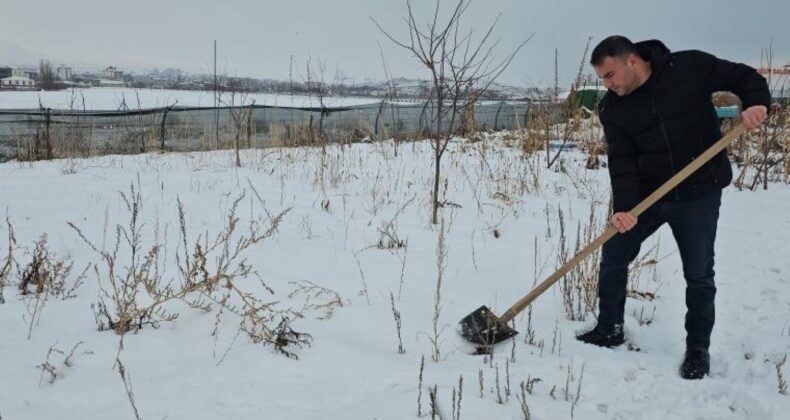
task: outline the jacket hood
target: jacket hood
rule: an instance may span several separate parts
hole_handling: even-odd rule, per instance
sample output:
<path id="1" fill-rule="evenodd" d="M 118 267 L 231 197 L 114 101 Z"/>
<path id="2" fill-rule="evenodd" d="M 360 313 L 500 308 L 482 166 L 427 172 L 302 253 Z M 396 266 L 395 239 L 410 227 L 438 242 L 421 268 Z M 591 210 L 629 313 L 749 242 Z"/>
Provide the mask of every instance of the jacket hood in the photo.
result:
<path id="1" fill-rule="evenodd" d="M 644 60 L 653 62 L 658 61 L 670 55 L 670 51 L 660 40 L 647 40 L 634 43 L 640 55 Z"/>

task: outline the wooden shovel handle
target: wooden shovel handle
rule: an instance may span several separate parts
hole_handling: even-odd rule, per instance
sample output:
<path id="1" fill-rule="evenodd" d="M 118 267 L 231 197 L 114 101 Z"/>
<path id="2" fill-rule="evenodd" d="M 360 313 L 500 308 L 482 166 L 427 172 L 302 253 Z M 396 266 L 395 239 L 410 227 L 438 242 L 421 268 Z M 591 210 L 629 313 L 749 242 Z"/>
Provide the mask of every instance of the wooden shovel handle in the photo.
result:
<path id="1" fill-rule="evenodd" d="M 742 124 L 738 124 L 724 136 L 666 182 L 632 209 L 630 213 L 637 217 L 641 214 L 683 181 L 690 175 L 727 147 L 733 140 L 745 132 L 746 128 Z M 601 234 L 570 260 L 565 263 L 557 270 L 507 310 L 498 320 L 503 323 L 507 323 L 522 311 L 538 297 L 590 254 L 619 232 L 615 227 L 611 226 Z"/>

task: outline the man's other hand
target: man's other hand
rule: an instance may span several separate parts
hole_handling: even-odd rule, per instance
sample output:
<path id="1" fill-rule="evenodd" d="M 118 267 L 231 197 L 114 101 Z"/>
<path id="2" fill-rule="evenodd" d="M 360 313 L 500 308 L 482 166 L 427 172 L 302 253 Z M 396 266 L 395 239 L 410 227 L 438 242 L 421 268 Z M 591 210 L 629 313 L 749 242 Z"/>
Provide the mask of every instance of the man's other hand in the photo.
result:
<path id="1" fill-rule="evenodd" d="M 612 215 L 611 220 L 612 225 L 618 229 L 621 234 L 633 228 L 637 223 L 637 218 L 630 213 L 626 212 L 619 212 Z"/>
<path id="2" fill-rule="evenodd" d="M 747 129 L 752 130 L 760 126 L 767 117 L 767 108 L 762 105 L 756 105 L 748 108 L 744 110 L 741 114 L 742 120 L 744 125 Z"/>

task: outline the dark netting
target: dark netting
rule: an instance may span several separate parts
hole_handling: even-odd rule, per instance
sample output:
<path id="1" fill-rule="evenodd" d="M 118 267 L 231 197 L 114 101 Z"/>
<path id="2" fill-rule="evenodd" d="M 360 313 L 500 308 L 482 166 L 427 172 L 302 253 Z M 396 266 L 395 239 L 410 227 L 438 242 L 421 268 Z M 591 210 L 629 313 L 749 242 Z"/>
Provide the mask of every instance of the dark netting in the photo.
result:
<path id="1" fill-rule="evenodd" d="M 0 110 L 0 162 L 16 158 L 25 160 L 144 152 L 158 150 L 193 151 L 233 147 L 238 140 L 241 147 L 259 147 L 308 144 L 322 142 L 351 142 L 363 139 L 412 138 L 434 132 L 438 123 L 436 103 L 402 103 L 382 102 L 376 104 L 329 108 L 302 108 L 263 106 L 212 108 L 175 107 L 128 111 L 76 111 L 41 109 L 37 110 Z M 515 129 L 526 126 L 529 103 L 487 102 L 476 104 L 473 109 L 463 109 L 454 113 L 446 111 L 452 107 L 446 106 L 443 112 L 442 125 L 445 130 L 451 122 L 454 131 L 461 134 L 476 130 L 492 130 Z"/>

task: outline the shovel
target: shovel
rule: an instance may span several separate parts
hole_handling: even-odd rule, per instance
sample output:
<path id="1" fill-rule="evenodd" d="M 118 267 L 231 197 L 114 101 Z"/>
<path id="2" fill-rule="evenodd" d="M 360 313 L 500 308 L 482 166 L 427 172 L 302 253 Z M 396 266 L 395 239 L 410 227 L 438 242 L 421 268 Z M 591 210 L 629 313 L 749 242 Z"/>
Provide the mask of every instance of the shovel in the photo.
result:
<path id="1" fill-rule="evenodd" d="M 618 233 L 617 227 L 610 226 L 576 255 L 508 309 L 501 317 L 497 317 L 488 307 L 482 306 L 465 317 L 460 321 L 459 330 L 460 335 L 468 341 L 475 344 L 483 346 L 482 350 L 478 347 L 478 353 L 486 353 L 486 348 L 515 336 L 518 332 L 507 324 L 558 280 L 604 243 Z M 736 138 L 745 132 L 746 128 L 740 123 L 733 129 L 642 201 L 629 212 L 637 217 L 725 148 Z"/>

